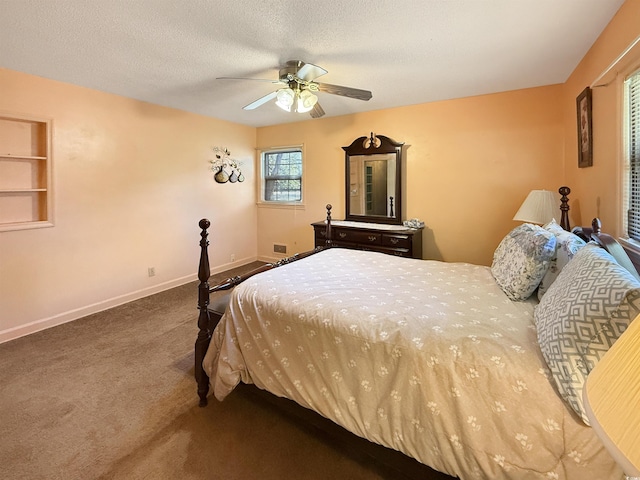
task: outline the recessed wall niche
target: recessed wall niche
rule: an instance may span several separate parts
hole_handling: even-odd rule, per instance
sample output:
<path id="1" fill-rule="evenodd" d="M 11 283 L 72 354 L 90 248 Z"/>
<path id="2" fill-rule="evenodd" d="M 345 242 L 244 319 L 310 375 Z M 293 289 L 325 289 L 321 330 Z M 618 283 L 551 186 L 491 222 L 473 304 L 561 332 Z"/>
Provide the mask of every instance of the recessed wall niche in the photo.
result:
<path id="1" fill-rule="evenodd" d="M 18 230 L 53 226 L 52 162 L 51 153 L 51 120 L 25 115 L 8 114 L 0 112 L 0 231 Z"/>

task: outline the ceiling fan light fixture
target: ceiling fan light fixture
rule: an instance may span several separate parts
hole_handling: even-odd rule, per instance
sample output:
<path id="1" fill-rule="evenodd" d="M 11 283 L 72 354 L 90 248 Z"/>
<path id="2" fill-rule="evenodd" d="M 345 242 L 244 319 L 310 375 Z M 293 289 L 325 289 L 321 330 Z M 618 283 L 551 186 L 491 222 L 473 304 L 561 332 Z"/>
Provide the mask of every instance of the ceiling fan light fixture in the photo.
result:
<path id="1" fill-rule="evenodd" d="M 312 118 L 320 118 L 325 114 L 324 110 L 320 105 L 315 94 L 320 91 L 326 93 L 366 101 L 372 99 L 372 92 L 356 88 L 317 82 L 315 79 L 329 72 L 319 66 L 296 60 L 287 62 L 279 71 L 279 76 L 277 81 L 256 78 L 218 77 L 218 79 L 245 80 L 255 80 L 277 84 L 282 87 L 273 91 L 244 106 L 244 110 L 253 110 L 275 99 L 276 106 L 287 112 L 302 113 L 309 112 Z"/>
<path id="2" fill-rule="evenodd" d="M 311 92 L 307 90 L 303 90 L 297 94 L 297 106 L 296 111 L 300 113 L 305 113 L 311 111 L 317 102 L 318 100 L 317 96 Z"/>
<path id="3" fill-rule="evenodd" d="M 296 99 L 296 93 L 290 87 L 278 89 L 276 97 L 276 105 L 285 111 L 290 112 L 293 105 Z"/>

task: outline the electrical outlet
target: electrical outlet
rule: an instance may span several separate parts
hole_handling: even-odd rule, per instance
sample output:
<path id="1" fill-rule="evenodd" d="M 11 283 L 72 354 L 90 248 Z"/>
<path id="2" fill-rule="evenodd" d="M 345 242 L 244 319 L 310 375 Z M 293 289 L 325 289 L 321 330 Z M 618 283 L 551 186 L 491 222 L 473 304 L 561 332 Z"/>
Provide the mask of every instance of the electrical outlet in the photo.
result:
<path id="1" fill-rule="evenodd" d="M 149 267 L 148 270 L 148 276 L 151 277 L 155 276 L 155 267 Z"/>
<path id="2" fill-rule="evenodd" d="M 229 261 L 234 262 L 235 262 L 236 258 L 236 255 L 235 254 L 231 254 L 231 260 Z"/>
<path id="3" fill-rule="evenodd" d="M 274 244 L 273 249 L 274 253 L 286 254 L 287 253 L 287 249 L 286 245 L 284 245 Z"/>

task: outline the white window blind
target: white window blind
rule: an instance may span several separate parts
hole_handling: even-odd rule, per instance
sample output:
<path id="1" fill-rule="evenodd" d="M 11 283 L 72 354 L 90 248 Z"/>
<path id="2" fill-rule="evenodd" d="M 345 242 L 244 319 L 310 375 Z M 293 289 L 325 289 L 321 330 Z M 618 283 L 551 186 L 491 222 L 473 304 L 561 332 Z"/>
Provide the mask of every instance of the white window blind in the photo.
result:
<path id="1" fill-rule="evenodd" d="M 640 71 L 637 71 L 626 80 L 625 84 L 626 90 L 627 126 L 628 130 L 627 135 L 627 148 L 630 173 L 629 183 L 630 193 L 627 223 L 628 233 L 629 237 L 640 242 Z"/>

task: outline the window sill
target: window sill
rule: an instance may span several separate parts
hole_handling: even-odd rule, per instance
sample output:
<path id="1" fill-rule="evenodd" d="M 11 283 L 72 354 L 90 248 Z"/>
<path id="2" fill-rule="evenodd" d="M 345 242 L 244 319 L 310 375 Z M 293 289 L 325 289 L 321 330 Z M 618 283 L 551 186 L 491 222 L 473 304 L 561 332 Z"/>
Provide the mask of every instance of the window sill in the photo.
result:
<path id="1" fill-rule="evenodd" d="M 258 208 L 270 208 L 277 209 L 298 210 L 305 210 L 305 206 L 303 203 L 293 202 L 258 202 L 257 205 Z"/>
<path id="2" fill-rule="evenodd" d="M 639 255 L 640 255 L 640 242 L 638 242 L 634 240 L 629 238 L 624 238 L 622 237 L 617 239 L 618 241 L 625 249 L 630 250 Z"/>

